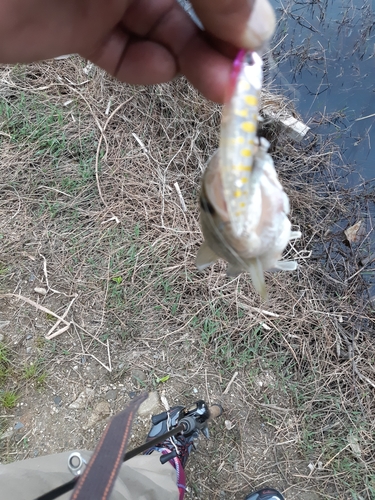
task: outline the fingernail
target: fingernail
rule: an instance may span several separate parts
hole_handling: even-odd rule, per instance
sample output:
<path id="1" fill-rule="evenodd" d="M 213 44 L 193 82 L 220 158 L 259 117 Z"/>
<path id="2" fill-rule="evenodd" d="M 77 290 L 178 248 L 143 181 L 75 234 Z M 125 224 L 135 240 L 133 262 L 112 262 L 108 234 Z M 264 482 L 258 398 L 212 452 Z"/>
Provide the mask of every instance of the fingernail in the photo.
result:
<path id="1" fill-rule="evenodd" d="M 275 30 L 276 23 L 276 19 L 274 11 L 268 0 L 255 0 L 252 12 L 246 29 L 244 35 L 243 43 L 245 48 L 256 50 L 262 48 L 266 42 L 270 40 Z"/>

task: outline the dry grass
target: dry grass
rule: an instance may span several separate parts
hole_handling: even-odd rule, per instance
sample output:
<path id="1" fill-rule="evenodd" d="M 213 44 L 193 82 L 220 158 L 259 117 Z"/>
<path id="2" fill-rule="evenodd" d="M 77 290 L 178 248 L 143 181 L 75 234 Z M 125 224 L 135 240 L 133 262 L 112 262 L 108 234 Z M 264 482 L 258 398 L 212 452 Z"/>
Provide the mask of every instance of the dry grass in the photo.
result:
<path id="1" fill-rule="evenodd" d="M 74 58 L 19 68 L 2 68 L 0 76 L 0 159 L 1 171 L 0 233 L 2 250 L 0 260 L 0 284 L 2 293 L 18 293 L 37 301 L 61 317 L 73 297 L 77 296 L 67 317 L 72 327 L 54 340 L 54 348 L 42 338 L 51 325 L 48 315 L 10 297 L 3 299 L 1 320 L 12 321 L 3 342 L 15 345 L 15 354 L 28 360 L 43 358 L 47 379 L 58 374 L 60 364 L 72 365 L 92 356 L 112 371 L 113 380 L 129 377 L 133 352 L 143 351 L 137 365 L 152 371 L 146 387 L 153 388 L 152 374 L 173 374 L 166 387 L 172 400 L 192 401 L 187 386 L 194 384 L 210 398 L 220 397 L 235 371 L 241 372 L 224 400 L 228 418 L 237 424 L 232 431 L 224 431 L 222 421 L 215 424 L 212 441 L 199 452 L 190 469 L 191 498 L 242 498 L 245 491 L 266 483 L 281 487 L 288 498 L 373 498 L 375 494 L 374 455 L 374 322 L 355 250 L 344 244 L 343 229 L 351 221 L 360 196 L 341 187 L 333 166 L 340 156 L 333 145 L 313 137 L 298 147 L 279 136 L 273 155 L 280 177 L 290 197 L 292 222 L 303 232 L 303 238 L 287 251 L 301 263 L 297 273 L 267 275 L 270 300 L 263 304 L 245 275 L 229 280 L 222 262 L 200 275 L 193 264 L 201 238 L 198 219 L 197 194 L 204 165 L 217 146 L 221 108 L 206 101 L 182 79 L 152 88 L 137 88 L 119 84 L 93 67 L 88 76 L 83 72 L 84 61 Z M 24 395 L 25 382 L 11 384 L 8 378 L 2 385 Z M 33 350 L 25 355 L 25 333 L 34 334 Z M 50 290 L 46 296 L 36 296 L 33 287 L 46 287 L 46 271 Z M 187 210 L 183 211 L 174 184 L 178 182 Z M 23 379 L 14 368 L 15 380 Z M 126 359 L 125 372 L 119 363 Z"/>

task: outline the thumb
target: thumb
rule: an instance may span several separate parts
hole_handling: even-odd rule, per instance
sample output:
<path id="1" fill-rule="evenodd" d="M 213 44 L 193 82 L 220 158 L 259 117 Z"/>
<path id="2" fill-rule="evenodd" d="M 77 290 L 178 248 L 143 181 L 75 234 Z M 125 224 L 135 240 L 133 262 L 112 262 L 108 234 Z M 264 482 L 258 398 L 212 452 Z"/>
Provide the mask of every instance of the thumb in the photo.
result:
<path id="1" fill-rule="evenodd" d="M 196 13 L 207 31 L 216 37 L 240 48 L 244 48 L 250 50 L 259 50 L 269 41 L 274 32 L 276 23 L 274 11 L 268 0 L 190 0 Z"/>

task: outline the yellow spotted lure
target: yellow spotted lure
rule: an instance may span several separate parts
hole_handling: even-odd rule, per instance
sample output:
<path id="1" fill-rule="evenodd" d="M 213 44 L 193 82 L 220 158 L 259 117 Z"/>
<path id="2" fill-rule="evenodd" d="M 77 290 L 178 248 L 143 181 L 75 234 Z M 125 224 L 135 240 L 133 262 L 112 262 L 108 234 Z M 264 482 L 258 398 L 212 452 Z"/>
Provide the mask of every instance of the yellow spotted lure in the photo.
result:
<path id="1" fill-rule="evenodd" d="M 240 51 L 234 63 L 223 112 L 219 149 L 210 160 L 203 176 L 200 197 L 200 218 L 202 230 L 205 239 L 198 253 L 196 266 L 201 270 L 211 265 L 220 257 L 229 263 L 227 273 L 233 277 L 244 271 L 249 272 L 255 287 L 262 297 L 266 297 L 264 271 L 273 268 L 284 270 L 295 270 L 297 265 L 292 261 L 280 261 L 281 256 L 289 241 L 301 237 L 300 233 L 291 229 L 291 224 L 287 216 L 289 212 L 289 200 L 278 179 L 272 159 L 268 152 L 269 143 L 263 138 L 258 138 L 257 133 L 258 113 L 263 76 L 262 59 L 257 53 Z"/>
<path id="2" fill-rule="evenodd" d="M 229 215 L 235 234 L 240 235 L 245 223 L 247 212 L 247 205 L 249 194 L 255 143 L 256 138 L 259 104 L 262 85 L 262 61 L 258 54 L 254 53 L 251 54 L 253 64 L 244 64 L 245 52 L 241 50 L 234 63 L 229 90 L 229 94 L 233 93 L 232 98 L 227 99 L 227 104 L 224 109 L 222 122 L 220 147 L 219 151 L 222 175 L 223 189 Z M 236 87 L 232 88 L 236 81 Z"/>

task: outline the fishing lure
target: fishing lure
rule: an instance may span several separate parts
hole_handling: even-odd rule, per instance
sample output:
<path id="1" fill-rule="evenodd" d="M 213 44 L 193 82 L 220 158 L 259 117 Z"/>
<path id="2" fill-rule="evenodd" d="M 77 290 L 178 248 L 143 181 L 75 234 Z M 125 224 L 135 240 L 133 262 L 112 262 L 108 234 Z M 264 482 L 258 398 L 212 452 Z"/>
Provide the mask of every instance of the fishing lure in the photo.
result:
<path id="1" fill-rule="evenodd" d="M 264 271 L 273 268 L 285 270 L 296 270 L 297 264 L 293 261 L 280 261 L 282 253 L 290 240 L 298 238 L 302 235 L 291 230 L 291 224 L 287 216 L 289 212 L 289 200 L 278 179 L 271 156 L 268 153 L 269 144 L 266 139 L 257 137 L 257 128 L 259 104 L 263 77 L 262 60 L 258 54 L 241 51 L 235 60 L 223 112 L 219 148 L 209 162 L 202 179 L 200 198 L 200 218 L 202 230 L 205 240 L 199 250 L 196 262 L 198 269 L 202 270 L 211 265 L 220 257 L 229 263 L 227 270 L 228 275 L 235 276 L 244 271 L 249 272 L 256 290 L 265 298 L 267 294 L 264 279 Z"/>

